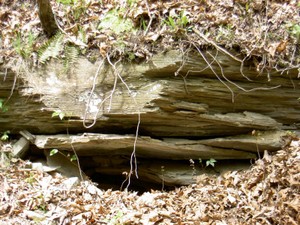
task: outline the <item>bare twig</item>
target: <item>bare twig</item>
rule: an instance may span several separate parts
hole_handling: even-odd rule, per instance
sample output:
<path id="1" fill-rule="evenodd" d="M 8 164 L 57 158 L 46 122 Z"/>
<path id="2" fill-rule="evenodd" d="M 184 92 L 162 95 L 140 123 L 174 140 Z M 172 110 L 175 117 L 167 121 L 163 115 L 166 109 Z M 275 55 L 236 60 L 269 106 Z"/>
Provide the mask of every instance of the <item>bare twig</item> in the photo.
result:
<path id="1" fill-rule="evenodd" d="M 153 20 L 153 17 L 152 17 L 148 2 L 149 1 L 145 0 L 146 8 L 147 6 L 148 15 L 150 19 L 146 29 L 144 33 L 144 35 L 146 35 L 150 28 Z"/>
<path id="2" fill-rule="evenodd" d="M 261 87 L 253 88 L 248 90 L 238 85 L 227 78 L 224 73 L 223 68 L 217 59 L 217 53 L 214 57 L 211 53 L 208 52 L 209 55 L 213 58 L 213 62 L 216 62 L 220 69 L 223 80 L 217 73 L 212 66 L 212 63 L 208 61 L 208 60 L 202 52 L 195 43 L 191 42 L 197 50 L 210 69 L 219 81 L 226 87 L 227 87 L 231 94 L 231 99 L 233 103 L 235 98 L 234 91 L 230 88 L 231 87 L 224 82 L 226 81 L 239 89 L 244 91 L 245 92 L 249 92 L 259 90 L 269 90 L 277 88 L 281 86 L 282 85 L 280 85 L 273 87 L 267 88 Z"/>
<path id="3" fill-rule="evenodd" d="M 83 47 L 88 47 L 87 45 L 80 40 L 75 38 L 71 36 L 65 31 L 63 29 L 59 24 L 56 17 L 55 13 L 53 13 L 54 15 L 55 22 L 60 31 L 68 37 L 68 40 L 78 46 Z"/>
<path id="4" fill-rule="evenodd" d="M 200 73 L 204 71 L 209 68 L 210 68 L 210 66 L 214 63 L 216 58 L 218 54 L 218 50 L 216 53 L 216 56 L 212 58 L 214 59 L 208 64 L 210 65 L 208 65 L 204 68 L 200 70 L 188 70 L 186 74 L 185 75 L 184 74 L 185 78 L 191 73 L 196 73 L 194 72 Z M 195 46 L 196 47 L 194 43 L 191 41 L 189 41 L 187 42 Z M 179 68 L 175 73 L 176 76 L 176 73 L 179 73 L 181 69 Z M 199 50 L 199 48 L 195 48 L 198 50 Z"/>
<path id="5" fill-rule="evenodd" d="M 116 89 L 118 78 L 122 82 L 128 91 L 134 102 L 138 109 L 138 105 L 135 99 L 132 94 L 132 92 L 129 87 L 124 80 L 116 67 L 116 64 L 121 61 L 119 60 L 112 64 L 109 54 L 106 54 L 106 59 L 111 66 L 113 70 L 115 76 L 113 88 L 111 92 L 101 103 L 99 109 L 109 98 L 110 100 L 109 106 L 108 108 L 108 112 L 110 111 L 112 103 L 112 98 L 114 93 Z M 133 146 L 133 150 L 130 159 L 130 171 L 126 178 L 127 179 L 123 182 L 121 188 L 123 185 L 123 183 L 128 182 L 126 188 L 128 188 L 130 184 L 131 180 L 130 178 L 134 171 L 136 177 L 138 178 L 137 166 L 136 151 L 136 147 L 137 143 L 140 124 L 141 118 L 139 108 L 138 110 L 138 122 L 136 128 L 135 138 Z M 98 111 L 95 116 L 92 124 L 88 126 L 85 123 L 88 111 L 88 107 L 90 103 L 92 94 L 94 93 L 95 88 L 96 84 L 96 80 L 101 69 L 104 63 L 103 59 L 101 63 L 100 63 L 94 76 L 93 84 L 89 98 L 87 104 L 86 110 L 84 116 L 83 124 L 85 128 L 89 128 L 93 126 L 96 123 Z"/>

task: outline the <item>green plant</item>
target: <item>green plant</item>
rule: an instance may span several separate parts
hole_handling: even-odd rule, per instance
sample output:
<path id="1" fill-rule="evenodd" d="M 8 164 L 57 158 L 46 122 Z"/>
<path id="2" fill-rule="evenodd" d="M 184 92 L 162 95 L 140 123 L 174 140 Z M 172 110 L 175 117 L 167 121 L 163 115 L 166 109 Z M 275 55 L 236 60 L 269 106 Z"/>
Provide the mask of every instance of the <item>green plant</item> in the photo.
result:
<path id="1" fill-rule="evenodd" d="M 300 26 L 299 24 L 295 24 L 291 26 L 290 29 L 291 34 L 295 37 L 296 37 L 297 41 L 300 42 Z"/>
<path id="2" fill-rule="evenodd" d="M 63 111 L 59 110 L 55 110 L 52 114 L 51 118 L 52 117 L 56 117 L 57 116 L 61 119 L 59 120 L 63 120 L 64 116 L 65 118 L 65 113 Z"/>
<path id="3" fill-rule="evenodd" d="M 80 26 L 78 30 L 77 38 L 81 40 L 83 43 L 87 44 L 88 40 L 87 39 L 87 34 L 85 30 Z"/>
<path id="4" fill-rule="evenodd" d="M 218 30 L 218 33 L 216 37 L 216 40 L 219 41 L 222 39 L 229 40 L 233 40 L 234 36 L 233 30 L 233 26 L 230 24 L 226 24 L 228 25 L 221 25 Z"/>
<path id="5" fill-rule="evenodd" d="M 55 0 L 58 2 L 56 3 L 61 3 L 65 5 L 71 5 L 77 2 L 77 0 Z"/>
<path id="6" fill-rule="evenodd" d="M 127 18 L 124 18 L 120 16 L 120 11 L 115 9 L 113 9 L 107 13 L 101 21 L 98 27 L 99 30 L 104 29 L 110 30 L 117 34 L 119 34 L 123 32 L 134 32 L 134 26 L 133 21 Z"/>
<path id="7" fill-rule="evenodd" d="M 73 161 L 77 161 L 77 157 L 74 153 L 73 155 L 69 157 L 71 162 Z"/>
<path id="8" fill-rule="evenodd" d="M 215 167 L 215 163 L 217 162 L 215 159 L 211 158 L 210 159 L 206 161 L 206 167 L 210 166 Z"/>
<path id="9" fill-rule="evenodd" d="M 31 185 L 37 181 L 35 177 L 35 174 L 31 172 L 30 171 L 29 175 L 25 180 L 25 182 L 29 183 Z"/>
<path id="10" fill-rule="evenodd" d="M 173 29 L 186 28 L 186 27 L 189 22 L 189 20 L 186 13 L 184 12 L 186 11 L 182 11 L 178 14 L 180 15 L 170 16 L 165 20 L 164 21 L 165 23 Z"/>
<path id="11" fill-rule="evenodd" d="M 78 47 L 72 46 L 67 45 L 65 48 L 64 61 L 64 72 L 67 73 L 69 72 L 71 66 L 74 65 L 78 57 L 79 53 L 78 49 L 76 48 Z"/>
<path id="12" fill-rule="evenodd" d="M 30 31 L 26 37 L 23 37 L 21 33 L 17 31 L 15 41 L 13 42 L 13 46 L 16 52 L 25 59 L 29 58 L 31 55 L 33 51 L 33 47 L 36 39 L 36 36 L 32 33 Z"/>
<path id="13" fill-rule="evenodd" d="M 6 102 L 2 99 L 0 99 L 0 111 L 5 112 L 9 111 L 8 110 L 8 107 L 4 105 L 6 104 L 3 102 Z"/>
<path id="14" fill-rule="evenodd" d="M 137 4 L 138 0 L 127 0 L 127 3 L 131 8 L 136 2 Z"/>
<path id="15" fill-rule="evenodd" d="M 58 58 L 58 56 L 60 56 L 64 48 L 64 36 L 63 34 L 59 32 L 53 37 L 41 46 L 42 47 L 38 50 L 39 62 L 42 64 L 47 63 L 45 62 L 51 58 Z"/>
<path id="16" fill-rule="evenodd" d="M 58 149 L 52 149 L 49 154 L 51 156 L 52 156 L 58 153 L 59 152 Z"/>
<path id="17" fill-rule="evenodd" d="M 52 156 L 58 153 L 63 155 L 69 158 L 71 162 L 76 161 L 77 161 L 77 156 L 74 154 L 72 155 L 68 153 L 67 155 L 64 154 L 58 151 L 60 150 L 57 149 L 52 149 L 49 154 L 51 156 Z"/>
<path id="18" fill-rule="evenodd" d="M 174 18 L 170 16 L 167 18 L 168 19 L 164 21 L 166 24 L 174 29 L 176 29 L 176 27 L 177 27 L 174 19 L 172 19 Z"/>
<path id="19" fill-rule="evenodd" d="M 121 221 L 121 220 L 124 215 L 122 211 L 118 211 L 116 215 L 114 215 L 111 219 L 107 219 L 106 222 L 107 224 L 112 225 L 117 225 L 122 224 Z"/>
<path id="20" fill-rule="evenodd" d="M 145 19 L 142 17 L 140 20 L 140 27 L 144 30 L 148 29 L 147 28 L 147 25 Z"/>
<path id="21" fill-rule="evenodd" d="M 206 160 L 206 164 L 205 168 L 206 167 L 210 166 L 214 167 L 216 162 L 218 161 L 212 158 L 208 159 L 210 160 Z M 200 158 L 199 157 L 199 162 L 202 167 L 204 167 L 203 164 L 203 160 Z"/>
<path id="22" fill-rule="evenodd" d="M 85 0 L 77 0 L 72 8 L 72 13 L 74 16 L 75 20 L 81 19 L 82 14 L 83 16 L 86 11 L 88 7 L 88 5 Z"/>
<path id="23" fill-rule="evenodd" d="M 184 29 L 186 27 L 189 22 L 189 20 L 186 13 L 184 12 L 186 11 L 181 11 L 179 19 L 179 23 Z"/>
<path id="24" fill-rule="evenodd" d="M 4 131 L 1 136 L 0 140 L 3 141 L 7 141 L 9 138 L 10 131 L 8 130 L 6 131 Z"/>
<path id="25" fill-rule="evenodd" d="M 68 8 L 68 9 L 67 13 L 69 13 L 73 15 L 75 20 L 77 20 L 85 13 L 87 8 L 90 3 L 90 1 L 82 0 L 56 0 L 57 2 L 62 4 L 66 6 L 72 6 Z"/>

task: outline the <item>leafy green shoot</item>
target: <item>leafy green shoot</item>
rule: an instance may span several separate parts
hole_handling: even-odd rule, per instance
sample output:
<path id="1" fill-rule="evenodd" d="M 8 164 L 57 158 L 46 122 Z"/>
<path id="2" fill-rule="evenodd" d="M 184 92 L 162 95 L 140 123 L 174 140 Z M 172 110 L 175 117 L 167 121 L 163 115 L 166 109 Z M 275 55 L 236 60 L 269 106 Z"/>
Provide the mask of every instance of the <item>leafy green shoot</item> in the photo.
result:
<path id="1" fill-rule="evenodd" d="M 52 156 L 58 153 L 58 149 L 53 149 L 51 150 L 49 155 Z"/>

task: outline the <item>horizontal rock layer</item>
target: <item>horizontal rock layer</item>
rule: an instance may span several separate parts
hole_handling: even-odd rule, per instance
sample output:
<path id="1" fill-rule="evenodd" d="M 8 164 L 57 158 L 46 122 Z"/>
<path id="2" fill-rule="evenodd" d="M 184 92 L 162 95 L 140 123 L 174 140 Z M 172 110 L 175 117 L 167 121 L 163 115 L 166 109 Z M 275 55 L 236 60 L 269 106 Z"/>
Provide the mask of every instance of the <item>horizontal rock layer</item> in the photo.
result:
<path id="1" fill-rule="evenodd" d="M 265 150 L 274 151 L 281 147 L 281 138 L 287 130 L 299 130 L 300 106 L 298 99 L 300 95 L 298 72 L 293 70 L 283 73 L 272 71 L 265 73 L 257 73 L 249 62 L 240 63 L 226 55 L 206 50 L 204 59 L 200 54 L 191 52 L 183 55 L 178 51 L 172 51 L 154 56 L 147 61 L 139 63 L 119 63 L 112 65 L 100 60 L 93 64 L 81 56 L 66 75 L 62 62 L 54 60 L 39 68 L 31 68 L 20 65 L 21 68 L 1 68 L 0 77 L 0 98 L 8 110 L 1 110 L 0 123 L 0 133 L 9 130 L 15 135 L 24 129 L 37 136 L 30 146 L 48 150 L 55 148 L 64 151 L 71 151 L 73 147 L 81 158 L 89 158 L 97 171 L 106 174 L 120 172 L 129 165 L 122 163 L 107 169 L 99 164 L 105 164 L 105 160 L 110 157 L 128 160 L 133 150 L 137 128 L 139 136 L 136 145 L 136 155 L 142 161 L 140 171 L 147 177 L 155 176 L 152 180 L 161 179 L 160 162 L 168 159 L 172 168 L 180 168 L 178 161 L 193 159 L 248 159 L 255 158 L 257 153 Z M 182 183 L 186 183 L 185 170 L 174 174 L 182 174 Z M 58 117 L 52 117 L 53 111 L 61 115 L 62 120 Z M 160 163 L 153 166 L 153 159 Z M 148 168 L 156 168 L 154 173 Z M 14 71 L 22 71 L 17 75 Z M 205 60 L 210 61 L 209 66 Z"/>
<path id="2" fill-rule="evenodd" d="M 63 65 L 56 62 L 49 63 L 45 68 L 40 68 L 19 76 L 14 86 L 15 74 L 11 72 L 1 75 L 4 81 L 0 82 L 0 99 L 8 98 L 13 88 L 13 94 L 7 103 L 9 110 L 0 116 L 1 131 L 13 129 L 13 132 L 24 129 L 36 134 L 67 133 L 67 128 L 70 133 L 90 132 L 130 134 L 135 132 L 138 121 L 138 114 L 140 114 L 140 127 L 139 134 L 154 137 L 176 137 L 197 138 L 226 136 L 252 132 L 252 130 L 274 130 L 283 128 L 292 129 L 297 129 L 299 125 L 299 112 L 300 106 L 298 100 L 300 94 L 297 74 L 292 71 L 287 75 L 281 75 L 277 73 L 270 73 L 269 77 L 265 74 L 260 74 L 244 66 L 244 73 L 251 81 L 242 76 L 240 72 L 240 64 L 220 55 L 217 59 L 223 67 L 222 72 L 216 63 L 212 64 L 217 75 L 212 74 L 200 57 L 194 54 L 184 59 L 178 52 L 172 51 L 163 55 L 154 56 L 152 60 L 138 64 L 131 63 L 125 64 L 118 64 L 116 72 L 112 66 L 104 64 L 99 73 L 96 72 L 100 62 L 93 64 L 83 58 L 79 59 L 70 74 L 62 74 Z M 62 121 L 57 117 L 52 119 L 51 114 L 59 109 L 66 115 Z M 119 78 L 114 88 L 114 78 Z M 92 127 L 87 130 L 83 125 Z M 173 74 L 178 72 L 177 77 Z"/>

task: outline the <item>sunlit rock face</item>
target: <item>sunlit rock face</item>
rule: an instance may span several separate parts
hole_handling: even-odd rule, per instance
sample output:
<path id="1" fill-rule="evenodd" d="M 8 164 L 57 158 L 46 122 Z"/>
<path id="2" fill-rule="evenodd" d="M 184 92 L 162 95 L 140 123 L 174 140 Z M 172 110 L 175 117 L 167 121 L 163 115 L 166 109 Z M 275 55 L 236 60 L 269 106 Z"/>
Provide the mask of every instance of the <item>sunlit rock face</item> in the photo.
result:
<path id="1" fill-rule="evenodd" d="M 129 62 L 119 63 L 113 66 L 100 60 L 93 63 L 82 57 L 77 60 L 77 64 L 64 74 L 64 65 L 58 61 L 49 62 L 44 68 L 29 69 L 17 76 L 14 68 L 8 68 L 7 72 L 1 73 L 0 96 L 2 104 L 0 122 L 0 132 L 10 130 L 12 134 L 17 134 L 22 130 L 26 130 L 35 136 L 35 140 L 30 140 L 31 148 L 49 151 L 54 148 L 68 152 L 74 148 L 79 156 L 90 163 L 84 163 L 83 167 L 89 171 L 94 168 L 94 172 L 105 174 L 120 174 L 128 169 L 129 158 L 134 150 L 136 154 L 141 174 L 147 179 L 157 182 L 163 179 L 167 183 L 184 184 L 191 183 L 194 175 L 191 171 L 190 160 L 208 160 L 212 158 L 218 160 L 234 160 L 252 159 L 265 150 L 275 151 L 281 148 L 281 138 L 287 130 L 291 131 L 299 129 L 300 109 L 299 101 L 300 91 L 296 71 L 289 71 L 289 75 L 273 72 L 266 74 L 260 74 L 252 68 L 250 62 L 243 65 L 220 53 L 214 60 L 207 53 L 207 59 L 211 60 L 209 66 L 200 55 L 191 53 L 183 56 L 178 50 L 156 55 L 146 62 L 137 63 Z M 201 173 L 200 163 L 194 172 Z M 7 71 L 3 67 L 1 71 Z"/>

